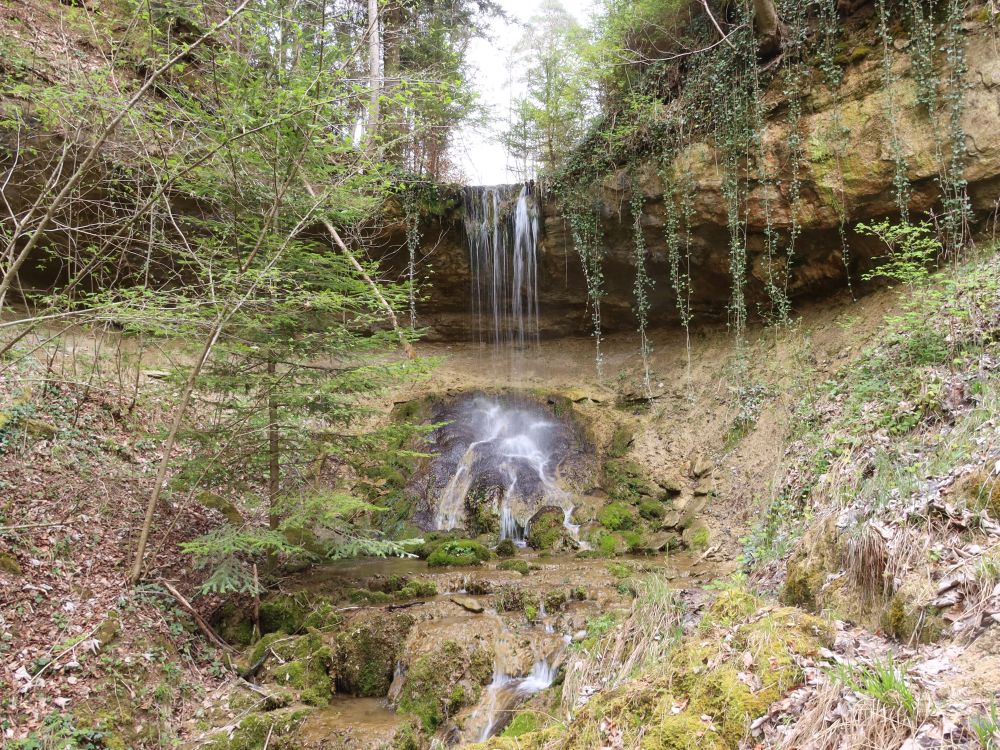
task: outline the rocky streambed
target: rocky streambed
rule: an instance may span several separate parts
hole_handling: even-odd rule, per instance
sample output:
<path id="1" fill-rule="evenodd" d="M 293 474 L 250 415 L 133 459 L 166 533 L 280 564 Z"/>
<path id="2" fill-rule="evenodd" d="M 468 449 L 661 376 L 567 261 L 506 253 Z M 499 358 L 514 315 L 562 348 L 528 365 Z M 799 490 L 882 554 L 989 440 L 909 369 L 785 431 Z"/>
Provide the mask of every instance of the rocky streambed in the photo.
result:
<path id="1" fill-rule="evenodd" d="M 217 748 L 241 748 L 259 744 L 261 732 L 271 735 L 270 748 L 405 748 L 462 746 L 504 732 L 519 711 L 529 706 L 558 714 L 565 673 L 602 634 L 626 617 L 641 578 L 652 573 L 679 589 L 694 591 L 721 573 L 717 564 L 690 553 L 609 560 L 524 553 L 514 558 L 492 560 L 476 566 L 432 568 L 419 559 L 365 559 L 339 562 L 312 569 L 284 584 L 283 593 L 261 603 L 259 620 L 262 636 L 239 657 L 242 678 L 209 697 L 197 718 L 197 744 Z M 216 623 L 227 639 L 248 642 L 252 636 L 252 611 L 232 608 Z M 582 685 L 573 690 L 591 690 L 601 687 Z"/>

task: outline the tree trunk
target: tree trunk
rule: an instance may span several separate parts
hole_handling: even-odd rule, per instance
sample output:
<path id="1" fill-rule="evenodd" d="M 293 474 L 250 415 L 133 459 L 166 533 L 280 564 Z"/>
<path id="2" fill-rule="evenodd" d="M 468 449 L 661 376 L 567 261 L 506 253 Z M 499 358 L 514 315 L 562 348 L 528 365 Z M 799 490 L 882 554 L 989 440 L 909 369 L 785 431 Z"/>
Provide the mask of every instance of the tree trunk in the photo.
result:
<path id="1" fill-rule="evenodd" d="M 269 383 L 268 402 L 268 431 L 269 453 L 269 474 L 268 489 L 269 511 L 269 526 L 273 529 L 277 528 L 279 520 L 275 507 L 280 487 L 280 453 L 278 423 L 278 409 L 275 394 L 275 383 L 276 365 L 273 360 L 269 360 L 267 366 Z"/>
<path id="2" fill-rule="evenodd" d="M 381 42 L 378 0 L 368 0 L 368 26 L 370 93 L 368 116 L 368 138 L 374 138 L 378 131 L 380 116 L 381 79 Z"/>
<path id="3" fill-rule="evenodd" d="M 780 51 L 782 32 L 782 24 L 773 0 L 753 0 L 754 16 L 754 26 L 759 40 L 761 56 L 770 57 Z"/>

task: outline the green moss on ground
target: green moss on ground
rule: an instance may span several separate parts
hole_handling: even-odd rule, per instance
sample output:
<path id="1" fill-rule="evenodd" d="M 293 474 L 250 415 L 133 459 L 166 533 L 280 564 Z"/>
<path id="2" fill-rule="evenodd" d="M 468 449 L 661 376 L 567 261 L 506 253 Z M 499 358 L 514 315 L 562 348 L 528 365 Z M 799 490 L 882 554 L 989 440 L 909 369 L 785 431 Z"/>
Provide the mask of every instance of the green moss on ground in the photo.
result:
<path id="1" fill-rule="evenodd" d="M 477 541 L 464 539 L 466 540 L 454 540 L 446 541 L 435 549 L 427 559 L 428 565 L 432 567 L 461 566 L 477 565 L 484 561 L 489 560 L 491 556 L 490 550 Z"/>
<path id="2" fill-rule="evenodd" d="M 601 509 L 598 515 L 598 522 L 604 527 L 612 531 L 620 531 L 634 528 L 637 523 L 636 514 L 630 506 L 622 502 L 614 502 Z"/>

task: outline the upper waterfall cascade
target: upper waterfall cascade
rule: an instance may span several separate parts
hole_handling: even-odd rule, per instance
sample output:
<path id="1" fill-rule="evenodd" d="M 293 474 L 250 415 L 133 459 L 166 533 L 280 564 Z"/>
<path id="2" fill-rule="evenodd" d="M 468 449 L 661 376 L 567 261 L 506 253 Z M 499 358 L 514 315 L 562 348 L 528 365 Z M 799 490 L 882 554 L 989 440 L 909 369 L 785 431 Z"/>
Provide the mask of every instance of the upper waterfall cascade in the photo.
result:
<path id="1" fill-rule="evenodd" d="M 473 317 L 477 324 L 480 341 L 490 341 L 496 348 L 509 347 L 520 349 L 538 340 L 538 280 L 539 206 L 534 185 L 529 183 L 522 186 L 510 185 L 464 188 L 464 214 L 472 280 L 470 294 Z"/>

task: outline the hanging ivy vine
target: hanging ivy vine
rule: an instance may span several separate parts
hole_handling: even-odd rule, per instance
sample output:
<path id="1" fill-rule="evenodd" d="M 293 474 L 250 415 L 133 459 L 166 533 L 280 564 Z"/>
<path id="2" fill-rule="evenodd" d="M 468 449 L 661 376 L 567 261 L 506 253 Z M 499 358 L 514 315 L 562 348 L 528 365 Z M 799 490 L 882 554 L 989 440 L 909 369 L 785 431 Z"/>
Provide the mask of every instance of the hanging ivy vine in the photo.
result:
<path id="1" fill-rule="evenodd" d="M 879 19 L 879 36 L 882 49 L 882 81 L 887 104 L 886 111 L 889 127 L 889 142 L 890 154 L 894 164 L 894 174 L 893 181 L 895 202 L 902 221 L 909 224 L 909 209 L 911 194 L 907 163 L 900 138 L 896 97 L 899 81 L 893 70 L 893 50 L 894 42 L 889 29 L 889 21 L 886 0 L 878 0 L 877 4 Z"/>
<path id="2" fill-rule="evenodd" d="M 556 187 L 562 197 L 564 213 L 569 225 L 574 245 L 579 255 L 587 287 L 587 298 L 590 309 L 595 343 L 595 363 L 598 376 L 603 376 L 603 341 L 601 311 L 602 300 L 605 294 L 603 270 L 604 251 L 599 218 L 599 210 L 590 199 L 590 190 L 578 185 L 570 187 L 564 183 Z"/>
<path id="3" fill-rule="evenodd" d="M 946 70 L 942 95 L 943 104 L 946 108 L 950 149 L 941 181 L 943 212 L 943 228 L 946 248 L 956 256 L 968 238 L 971 213 L 965 176 L 965 169 L 967 156 L 966 135 L 961 121 L 965 110 L 967 84 L 965 79 L 968 71 L 966 56 L 966 41 L 962 26 L 968 0 L 943 0 L 946 12 L 944 21 L 943 44 Z"/>
<path id="4" fill-rule="evenodd" d="M 643 367 L 643 388 L 648 399 L 652 397 L 650 366 L 650 356 L 652 349 L 647 333 L 650 305 L 649 293 L 654 285 L 647 268 L 647 249 L 641 221 L 644 205 L 643 196 L 636 179 L 633 178 L 631 190 L 630 209 L 632 218 L 633 248 L 633 261 L 635 272 L 633 291 L 640 343 L 640 351 Z"/>
<path id="5" fill-rule="evenodd" d="M 407 280 L 409 311 L 411 329 L 415 329 L 417 325 L 417 299 L 418 295 L 417 282 L 417 252 L 421 242 L 419 201 L 418 190 L 416 186 L 410 185 L 404 190 L 403 203 L 405 218 L 407 252 L 408 250 Z"/>
<path id="6" fill-rule="evenodd" d="M 584 272 L 597 349 L 598 369 L 602 364 L 601 302 L 605 294 L 604 253 L 598 209 L 592 199 L 594 185 L 623 164 L 636 164 L 651 153 L 658 160 L 664 198 L 664 229 L 671 287 L 686 334 L 691 321 L 691 225 L 694 215 L 693 181 L 674 162 L 696 139 L 714 144 L 729 237 L 727 250 L 730 280 L 729 319 L 738 347 L 742 347 L 748 320 L 751 220 L 763 247 L 754 271 L 760 275 L 766 297 L 759 311 L 775 324 L 791 319 L 789 287 L 803 224 L 803 183 L 809 153 L 803 123 L 814 70 L 832 97 L 828 132 L 812 134 L 836 161 L 830 185 L 848 288 L 853 293 L 850 247 L 847 234 L 849 176 L 844 174 L 850 135 L 843 124 L 844 28 L 836 0 L 776 0 L 783 25 L 781 54 L 772 65 L 762 66 L 751 0 L 729 3 L 723 29 L 706 28 L 708 37 L 717 40 L 686 61 L 648 64 L 649 76 L 632 83 L 621 110 L 602 119 L 554 181 Z M 949 248 L 960 247 L 967 235 L 970 210 L 964 174 L 967 156 L 962 121 L 967 67 L 962 23 L 968 0 L 876 0 L 874 32 L 881 47 L 881 73 L 889 150 L 893 165 L 893 197 L 902 221 L 910 220 L 912 191 L 900 120 L 904 107 L 893 38 L 897 8 L 905 10 L 911 24 L 912 74 L 917 83 L 917 104 L 943 124 L 939 163 L 943 212 L 941 224 Z M 644 203 L 633 181 L 629 200 L 633 225 L 634 297 L 647 383 L 649 348 L 647 335 L 652 288 L 647 249 L 639 221 Z M 787 111 L 787 177 L 774 173 L 764 138 L 769 113 L 764 95 L 773 72 L 778 70 Z M 787 230 L 780 225 L 774 196 L 782 194 L 788 205 Z M 666 94 L 665 81 L 683 80 Z M 635 103 L 640 100 L 657 105 L 646 108 Z"/>
<path id="7" fill-rule="evenodd" d="M 790 178 L 788 190 L 789 218 L 789 233 L 786 247 L 783 291 L 786 307 L 783 312 L 783 319 L 787 320 L 790 314 L 789 281 L 794 260 L 797 240 L 801 232 L 800 220 L 802 191 L 802 170 L 805 157 L 802 130 L 803 104 L 809 74 L 805 54 L 809 35 L 808 16 L 811 4 L 794 0 L 781 0 L 779 7 L 781 15 L 786 21 L 784 52 L 786 59 L 783 83 L 783 95 L 787 105 L 787 117 Z"/>
<path id="8" fill-rule="evenodd" d="M 674 295 L 680 322 L 685 331 L 686 346 L 690 360 L 690 326 L 692 319 L 691 299 L 692 295 L 691 276 L 691 225 L 694 211 L 693 200 L 693 187 L 689 175 L 680 175 L 675 167 L 676 150 L 669 144 L 661 153 L 659 169 L 662 186 L 665 218 L 664 231 L 670 282 Z"/>
<path id="9" fill-rule="evenodd" d="M 825 84 L 834 94 L 833 121 L 833 129 L 834 151 L 840 188 L 840 201 L 835 206 L 838 216 L 838 233 L 840 241 L 842 262 L 844 266 L 848 289 L 853 299 L 854 293 L 851 272 L 851 259 L 846 227 L 847 221 L 846 191 L 843 164 L 845 149 L 845 132 L 840 116 L 842 104 L 841 89 L 843 83 L 844 73 L 836 58 L 836 52 L 840 39 L 840 27 L 836 0 L 816 0 L 821 39 L 817 56 L 818 63 Z"/>

